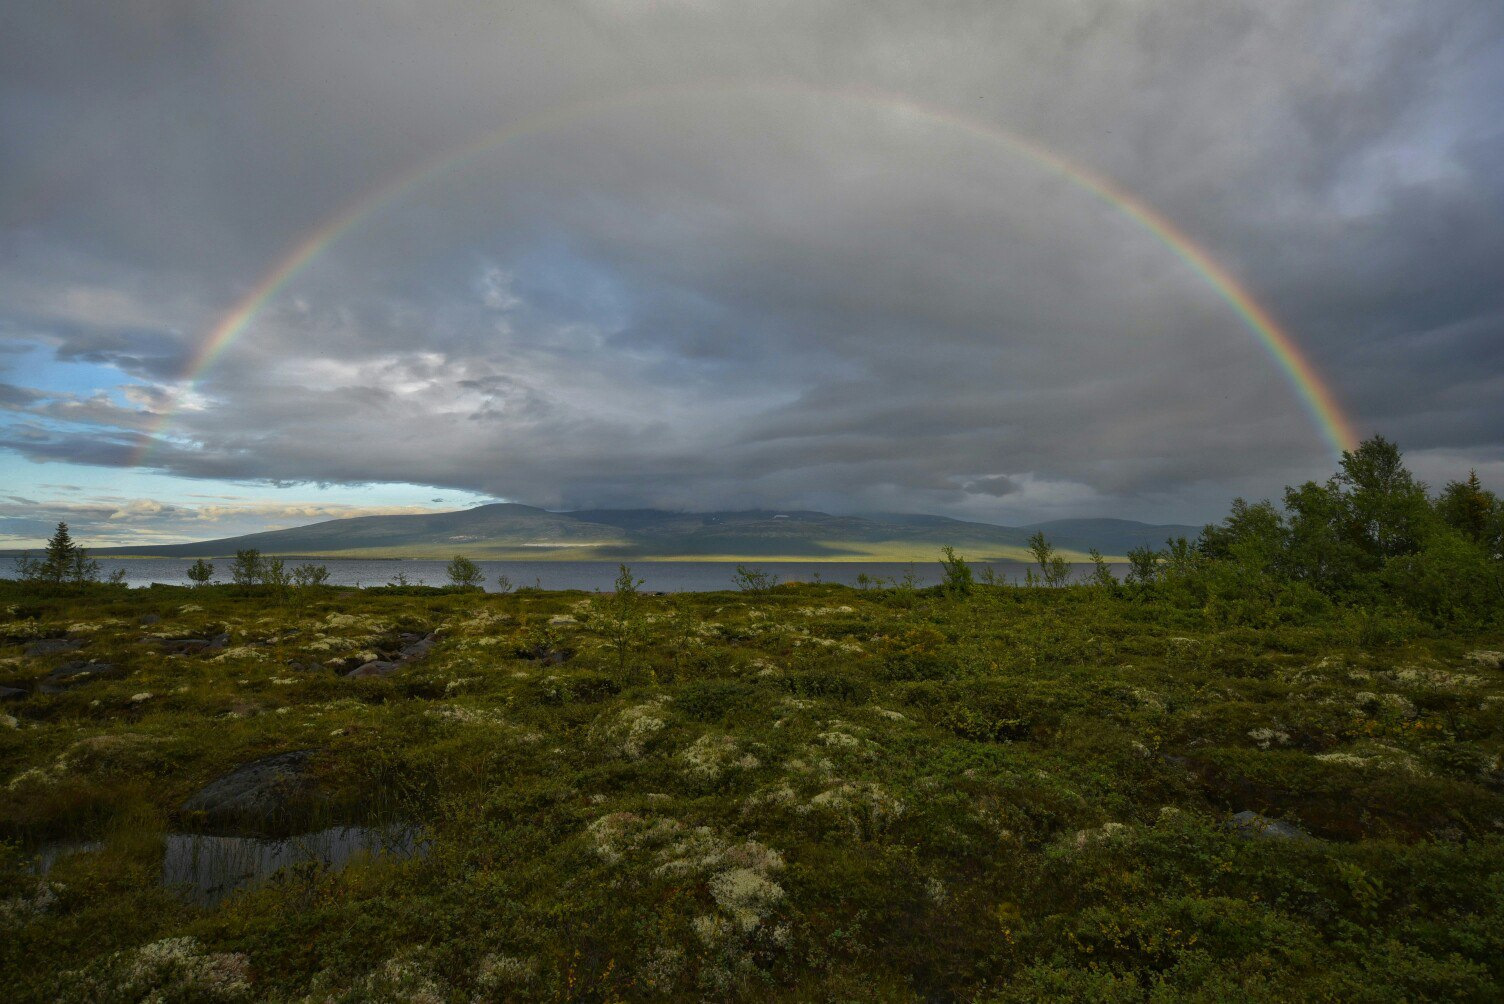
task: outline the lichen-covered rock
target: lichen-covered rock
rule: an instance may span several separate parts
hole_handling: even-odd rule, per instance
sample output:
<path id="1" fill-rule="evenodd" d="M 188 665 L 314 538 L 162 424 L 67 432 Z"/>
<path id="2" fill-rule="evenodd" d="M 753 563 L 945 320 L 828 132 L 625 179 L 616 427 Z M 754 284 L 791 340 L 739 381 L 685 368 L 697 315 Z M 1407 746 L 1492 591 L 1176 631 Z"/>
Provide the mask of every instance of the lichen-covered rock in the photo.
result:
<path id="1" fill-rule="evenodd" d="M 50 695 L 59 694 L 85 683 L 101 679 L 121 679 L 127 674 L 123 668 L 111 663 L 75 661 L 65 664 L 54 670 L 38 684 L 38 689 L 41 693 Z"/>
<path id="2" fill-rule="evenodd" d="M 381 678 L 389 675 L 401 667 L 398 663 L 384 660 L 376 660 L 365 663 L 345 674 L 347 679 Z"/>
<path id="3" fill-rule="evenodd" d="M 1249 810 L 1244 810 L 1233 815 L 1226 825 L 1233 833 L 1245 839 L 1304 842 L 1314 839 L 1302 829 L 1286 822 L 1266 817 Z"/>
<path id="4" fill-rule="evenodd" d="M 182 804 L 180 811 L 186 822 L 203 831 L 255 834 L 271 834 L 296 826 L 309 815 L 316 797 L 315 785 L 308 768 L 316 750 L 302 749 L 263 757 L 246 764 L 206 785 Z"/>
<path id="5" fill-rule="evenodd" d="M 25 646 L 25 655 L 29 657 L 39 657 L 73 651 L 81 648 L 84 644 L 84 640 L 71 638 L 57 638 L 53 639 L 44 639 L 31 642 Z"/>

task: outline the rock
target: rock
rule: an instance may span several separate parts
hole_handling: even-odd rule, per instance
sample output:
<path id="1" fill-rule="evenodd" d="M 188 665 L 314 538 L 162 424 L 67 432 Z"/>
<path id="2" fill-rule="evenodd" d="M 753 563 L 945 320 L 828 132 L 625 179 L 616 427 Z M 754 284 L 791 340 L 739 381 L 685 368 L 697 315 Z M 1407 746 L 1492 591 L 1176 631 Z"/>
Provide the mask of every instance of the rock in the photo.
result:
<path id="1" fill-rule="evenodd" d="M 425 637 L 417 639 L 408 644 L 399 652 L 397 657 L 399 661 L 414 661 L 427 657 L 434 645 L 433 635 Z"/>
<path id="2" fill-rule="evenodd" d="M 400 665 L 395 662 L 379 660 L 366 663 L 346 674 L 346 678 L 353 679 L 384 677 L 397 670 Z"/>
<path id="3" fill-rule="evenodd" d="M 10 687 L 0 687 L 0 700 L 5 702 L 25 700 L 29 696 L 29 692 L 22 689 Z"/>
<path id="4" fill-rule="evenodd" d="M 1234 814 L 1225 827 L 1244 839 L 1283 840 L 1302 842 L 1314 839 L 1301 828 L 1285 822 L 1269 818 L 1248 810 Z"/>
<path id="5" fill-rule="evenodd" d="M 157 639 L 154 644 L 166 652 L 173 654 L 186 654 L 207 649 L 209 645 L 209 640 L 200 638 L 174 638 L 170 639 Z"/>
<path id="6" fill-rule="evenodd" d="M 126 676 L 126 670 L 111 663 L 76 661 L 61 665 L 41 680 L 38 686 L 40 692 L 46 694 L 58 694 L 84 683 L 97 679 L 118 679 Z"/>
<path id="7" fill-rule="evenodd" d="M 228 641 L 228 635 L 223 633 L 211 638 L 179 638 L 159 639 L 154 643 L 164 651 L 173 654 L 189 654 L 214 649 L 222 649 Z"/>
<path id="8" fill-rule="evenodd" d="M 63 638 L 61 639 L 45 639 L 32 642 L 25 647 L 25 655 L 30 657 L 50 655 L 73 651 L 83 646 L 84 641 L 80 639 Z"/>
<path id="9" fill-rule="evenodd" d="M 272 834 L 289 830 L 306 822 L 315 804 L 316 796 L 314 780 L 309 770 L 309 764 L 316 750 L 302 749 L 256 759 L 209 783 L 182 804 L 179 811 L 194 828 L 210 832 L 231 832 L 243 834 Z"/>
<path id="10" fill-rule="evenodd" d="M 152 613 L 141 616 L 139 623 L 143 626 L 150 626 L 159 623 L 162 619 L 160 615 Z"/>

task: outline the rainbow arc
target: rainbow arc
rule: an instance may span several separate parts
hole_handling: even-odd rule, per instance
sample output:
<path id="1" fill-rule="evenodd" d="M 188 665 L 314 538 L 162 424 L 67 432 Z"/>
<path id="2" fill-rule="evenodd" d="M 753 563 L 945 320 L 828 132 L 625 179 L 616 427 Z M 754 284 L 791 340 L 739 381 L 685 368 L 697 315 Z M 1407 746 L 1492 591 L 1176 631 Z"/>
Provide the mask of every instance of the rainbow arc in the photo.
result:
<path id="1" fill-rule="evenodd" d="M 1293 338 L 1239 280 L 1182 229 L 1137 196 L 1106 177 L 1029 138 L 982 119 L 895 93 L 871 89 L 822 89 L 805 85 L 758 82 L 695 87 L 653 88 L 553 108 L 522 119 L 439 154 L 370 188 L 302 236 L 210 330 L 191 358 L 182 377 L 185 392 L 250 327 L 258 312 L 320 254 L 365 220 L 400 202 L 409 193 L 480 155 L 524 138 L 576 125 L 613 112 L 666 100 L 717 95 L 795 95 L 852 103 L 941 124 L 1002 147 L 1075 184 L 1136 222 L 1188 265 L 1230 306 L 1246 328 L 1255 335 L 1287 378 L 1320 433 L 1336 454 L 1356 447 L 1357 438 L 1332 389 Z M 133 462 L 143 465 L 172 420 L 173 410 L 168 408 L 152 426 Z"/>

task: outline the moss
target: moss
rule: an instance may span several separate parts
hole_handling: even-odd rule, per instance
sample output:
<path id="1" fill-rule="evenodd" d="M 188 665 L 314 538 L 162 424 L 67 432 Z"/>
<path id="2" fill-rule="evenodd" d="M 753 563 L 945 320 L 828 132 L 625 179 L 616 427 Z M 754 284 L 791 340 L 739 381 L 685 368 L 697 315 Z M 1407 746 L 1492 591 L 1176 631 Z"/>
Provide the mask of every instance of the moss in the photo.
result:
<path id="1" fill-rule="evenodd" d="M 8 999 L 504 999 L 1491 999 L 1504 990 L 1504 685 L 1498 633 L 1355 630 L 1339 609 L 1252 629 L 1191 606 L 1090 591 L 977 587 L 963 600 L 925 591 L 788 584 L 766 593 L 641 597 L 644 636 L 622 660 L 581 593 L 321 589 L 282 602 L 225 588 L 93 591 L 42 599 L 0 584 L 6 614 L 0 685 L 27 688 L 76 657 L 123 666 L 125 675 L 7 704 L 0 736 L 0 992 Z M 205 909 L 158 887 L 164 833 L 190 822 L 179 808 L 202 785 L 262 756 L 309 749 L 323 813 L 342 822 L 401 819 L 426 829 L 428 854 L 410 860 L 363 859 L 341 871 L 299 867 Z M 345 679 L 351 660 L 396 651 L 401 633 L 437 632 L 431 652 L 383 679 Z M 1291 822 L 1318 840 L 1253 841 L 1225 823 L 1243 809 Z M 98 843 L 34 874 L 33 853 L 53 841 Z M 80 639 L 78 651 L 25 656 L 29 639 Z M 225 635 L 217 649 L 162 645 L 162 640 Z"/>

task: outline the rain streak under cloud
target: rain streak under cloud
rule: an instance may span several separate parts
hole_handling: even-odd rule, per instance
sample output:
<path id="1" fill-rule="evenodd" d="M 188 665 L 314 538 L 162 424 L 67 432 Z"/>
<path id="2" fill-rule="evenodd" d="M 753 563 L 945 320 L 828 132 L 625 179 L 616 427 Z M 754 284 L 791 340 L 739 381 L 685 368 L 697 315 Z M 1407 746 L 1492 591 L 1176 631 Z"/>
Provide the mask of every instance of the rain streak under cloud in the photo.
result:
<path id="1" fill-rule="evenodd" d="M 0 535 L 31 541 L 54 515 L 115 540 L 202 537 L 357 512 L 444 508 L 497 497 L 553 507 L 802 508 L 931 512 L 1007 523 L 1088 514 L 1190 522 L 1217 517 L 1233 494 L 1263 496 L 1333 469 L 1332 445 L 1289 375 L 1214 283 L 1120 204 L 986 131 L 1005 129 L 1128 193 L 1197 243 L 1294 337 L 1358 432 L 1396 438 L 1422 476 L 1504 478 L 1504 136 L 1495 109 L 1504 88 L 1504 9 L 1494 2 L 1291 2 L 1259 4 L 556 3 L 520 10 L 490 3 L 44 4 L 9 12 L 0 40 L 0 458 L 12 509 L 0 509 Z M 218 347 L 233 310 L 273 277 L 275 287 Z"/>

